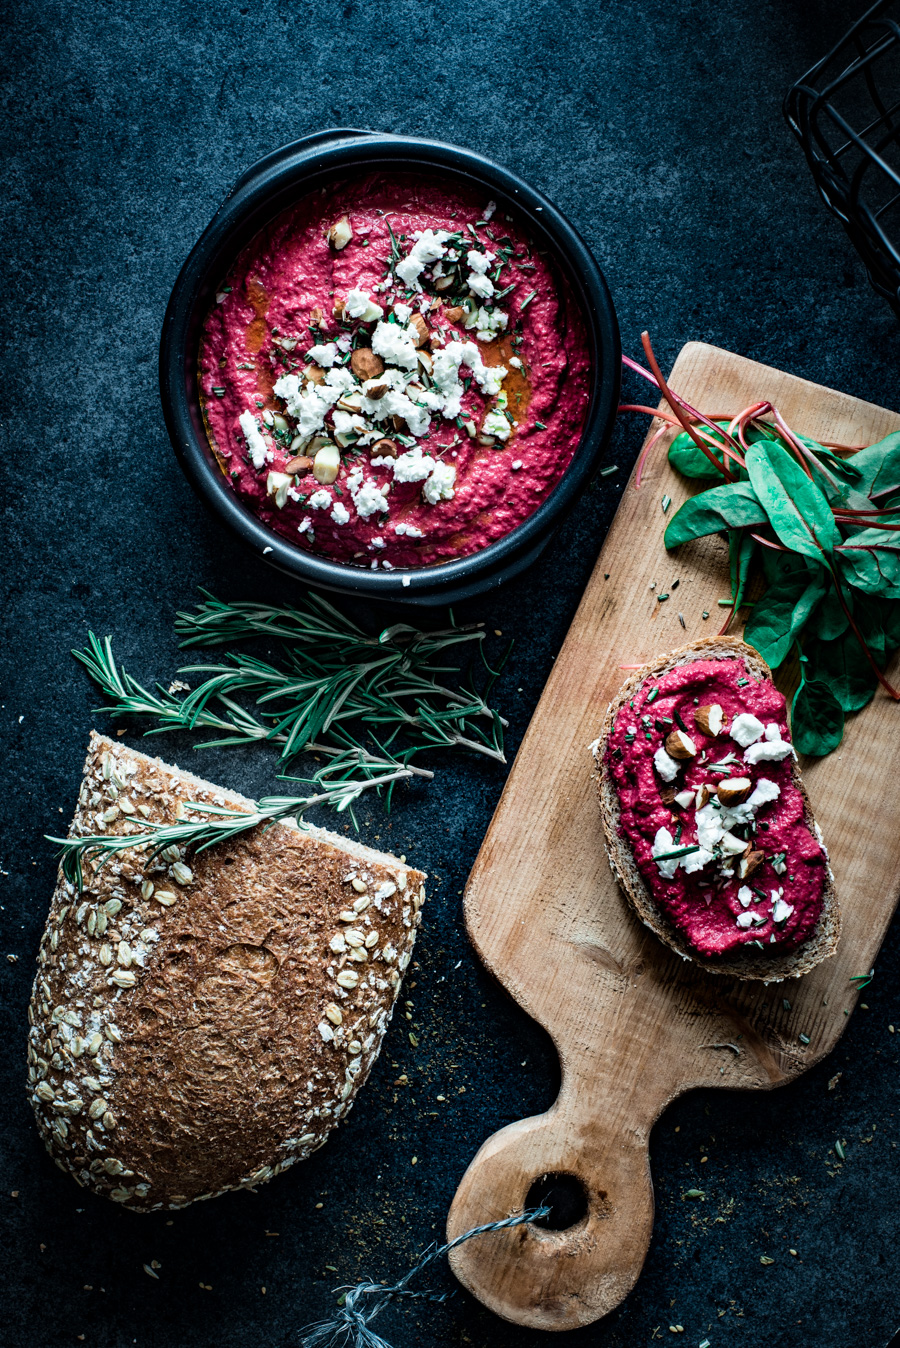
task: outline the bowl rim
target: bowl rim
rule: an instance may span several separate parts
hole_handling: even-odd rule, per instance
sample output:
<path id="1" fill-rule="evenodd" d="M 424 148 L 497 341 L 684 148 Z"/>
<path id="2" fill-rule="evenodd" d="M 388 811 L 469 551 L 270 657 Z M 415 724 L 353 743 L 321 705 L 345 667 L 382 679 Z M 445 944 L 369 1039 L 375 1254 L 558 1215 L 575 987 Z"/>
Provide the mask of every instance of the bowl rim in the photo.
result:
<path id="1" fill-rule="evenodd" d="M 178 461 L 199 498 L 246 545 L 271 566 L 308 584 L 345 594 L 410 602 L 445 602 L 490 589 L 529 565 L 589 482 L 608 443 L 618 403 L 621 364 L 618 326 L 608 286 L 584 239 L 551 201 L 512 172 L 474 151 L 430 139 L 349 128 L 333 128 L 293 141 L 262 157 L 241 174 L 186 259 L 175 282 L 164 318 L 159 357 L 160 387 L 164 417 Z M 591 396 L 580 438 L 568 468 L 545 501 L 505 536 L 468 556 L 419 568 L 378 572 L 324 558 L 295 546 L 255 517 L 228 486 L 209 443 L 200 409 L 197 364 L 200 330 L 218 283 L 228 267 L 264 225 L 325 180 L 377 168 L 442 170 L 484 189 L 524 217 L 530 230 L 544 239 L 573 287 L 591 347 Z"/>

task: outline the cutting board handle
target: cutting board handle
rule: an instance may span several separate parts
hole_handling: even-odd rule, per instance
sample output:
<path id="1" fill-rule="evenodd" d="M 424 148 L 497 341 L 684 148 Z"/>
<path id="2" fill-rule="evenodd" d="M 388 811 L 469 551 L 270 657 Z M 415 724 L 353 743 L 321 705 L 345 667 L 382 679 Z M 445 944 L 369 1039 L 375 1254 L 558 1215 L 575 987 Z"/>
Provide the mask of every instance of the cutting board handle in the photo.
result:
<path id="1" fill-rule="evenodd" d="M 625 1120 L 618 1109 L 604 1129 L 592 1115 L 590 1092 L 564 1092 L 548 1113 L 511 1124 L 488 1139 L 473 1159 L 460 1184 L 448 1217 L 448 1240 L 475 1226 L 499 1220 L 547 1199 L 553 1211 L 544 1222 L 484 1235 L 463 1244 L 450 1254 L 453 1271 L 466 1288 L 499 1316 L 538 1328 L 564 1330 L 607 1313 L 618 1304 L 638 1279 L 650 1240 L 654 1205 L 648 1151 L 649 1121 Z"/>

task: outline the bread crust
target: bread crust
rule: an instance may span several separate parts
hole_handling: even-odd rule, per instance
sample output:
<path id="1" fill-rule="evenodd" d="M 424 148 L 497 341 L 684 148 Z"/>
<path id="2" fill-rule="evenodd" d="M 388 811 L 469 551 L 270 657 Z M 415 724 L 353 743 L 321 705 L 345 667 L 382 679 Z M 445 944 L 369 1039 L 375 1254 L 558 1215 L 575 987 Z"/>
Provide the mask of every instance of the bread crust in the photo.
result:
<path id="1" fill-rule="evenodd" d="M 60 873 L 42 940 L 29 1012 L 28 1091 L 41 1133 L 56 1163 L 83 1185 L 137 1212 L 174 1207 L 263 1182 L 315 1151 L 347 1113 L 378 1054 L 420 923 L 424 875 L 400 860 L 328 832 L 282 825 L 254 830 L 188 859 L 188 879 L 171 856 L 148 865 L 140 852 L 123 852 L 87 880 L 82 896 Z M 141 814 L 151 822 L 172 822 L 189 813 L 183 802 L 195 799 L 248 811 L 252 802 L 93 733 L 71 834 L 134 832 L 122 815 Z"/>
<path id="2" fill-rule="evenodd" d="M 823 896 L 823 912 L 813 935 L 797 949 L 778 953 L 734 954 L 713 958 L 699 955 L 656 905 L 650 890 L 633 859 L 629 845 L 620 832 L 620 804 L 605 751 L 618 712 L 647 680 L 657 680 L 670 669 L 700 660 L 742 658 L 750 674 L 759 679 L 772 679 L 771 669 L 755 650 L 736 637 L 718 637 L 701 640 L 681 647 L 642 667 L 628 678 L 608 708 L 598 740 L 592 745 L 607 853 L 614 874 L 639 919 L 679 955 L 711 973 L 727 975 L 738 979 L 774 982 L 802 975 L 836 952 L 841 926 L 840 911 L 830 864 L 826 866 L 826 881 Z M 803 799 L 805 823 L 822 840 L 796 760 L 791 758 L 793 780 Z"/>

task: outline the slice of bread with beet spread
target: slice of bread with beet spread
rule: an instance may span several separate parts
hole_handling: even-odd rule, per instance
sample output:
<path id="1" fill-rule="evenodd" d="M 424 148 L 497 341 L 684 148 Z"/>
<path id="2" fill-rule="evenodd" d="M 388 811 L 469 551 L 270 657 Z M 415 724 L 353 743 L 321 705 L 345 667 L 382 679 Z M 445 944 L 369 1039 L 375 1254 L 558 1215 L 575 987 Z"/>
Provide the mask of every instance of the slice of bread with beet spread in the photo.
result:
<path id="1" fill-rule="evenodd" d="M 602 818 L 612 870 L 639 918 L 673 951 L 709 971 L 747 980 L 778 981 L 805 973 L 836 951 L 841 923 L 833 875 L 789 739 L 785 701 L 773 686 L 771 670 L 753 649 L 737 638 L 719 637 L 684 646 L 635 671 L 609 706 L 598 740 L 593 745 Z M 704 686 L 720 694 L 713 704 L 703 697 Z M 784 851 L 766 851 L 784 841 Z M 721 700 L 732 708 L 723 715 Z"/>

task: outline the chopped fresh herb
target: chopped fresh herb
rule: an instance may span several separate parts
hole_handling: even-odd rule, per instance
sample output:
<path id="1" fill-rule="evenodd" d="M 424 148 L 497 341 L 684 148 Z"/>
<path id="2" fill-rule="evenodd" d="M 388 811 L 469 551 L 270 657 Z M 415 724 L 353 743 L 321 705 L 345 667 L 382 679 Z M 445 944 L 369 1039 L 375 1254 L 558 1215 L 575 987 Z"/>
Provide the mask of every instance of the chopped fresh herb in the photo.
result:
<path id="1" fill-rule="evenodd" d="M 667 512 L 671 504 L 671 498 L 667 495 L 663 495 L 661 503 L 663 514 L 667 513 Z"/>
<path id="2" fill-rule="evenodd" d="M 677 589 L 680 584 L 680 579 L 676 578 L 671 584 L 670 589 L 673 590 Z"/>
<path id="3" fill-rule="evenodd" d="M 537 292 L 532 290 L 523 300 L 520 306 L 520 313 L 536 298 Z"/>
<path id="4" fill-rule="evenodd" d="M 699 844 L 693 844 L 663 853 L 656 854 L 653 858 L 654 861 L 659 861 L 675 859 L 695 852 L 700 850 Z"/>
<path id="5" fill-rule="evenodd" d="M 658 602 L 661 603 L 667 600 L 669 597 L 668 593 L 660 593 L 657 597 Z"/>
<path id="6" fill-rule="evenodd" d="M 845 1147 L 839 1139 L 835 1143 L 834 1150 L 840 1160 L 843 1161 L 846 1159 Z"/>
<path id="7" fill-rule="evenodd" d="M 799 1041 L 805 1045 L 807 1045 L 810 1043 L 810 1037 L 803 1033 L 798 1034 Z"/>
<path id="8" fill-rule="evenodd" d="M 648 705 L 655 701 L 659 694 L 659 687 L 658 685 L 651 688 L 648 693 L 646 698 L 646 702 Z"/>
<path id="9" fill-rule="evenodd" d="M 741 687 L 749 685 L 749 680 L 745 678 L 740 678 L 735 682 L 737 682 L 737 686 Z"/>
<path id="10" fill-rule="evenodd" d="M 226 392 L 225 387 L 213 387 L 212 390 L 213 394 L 220 398 L 224 397 Z"/>
<path id="11" fill-rule="evenodd" d="M 540 430 L 544 430 L 547 429 L 546 424 L 541 422 L 535 421 L 535 427 Z"/>
<path id="12" fill-rule="evenodd" d="M 701 616 L 703 620 L 707 620 L 710 616 L 708 611 L 703 611 Z"/>
<path id="13" fill-rule="evenodd" d="M 673 708 L 673 715 L 676 723 L 681 730 L 686 734 L 688 734 L 687 728 L 678 710 Z"/>
<path id="14" fill-rule="evenodd" d="M 683 830 L 683 823 L 679 822 L 676 828 L 675 834 L 673 840 L 676 845 L 680 843 Z"/>
<path id="15" fill-rule="evenodd" d="M 783 1006 L 785 1011 L 791 1011 L 791 1004 L 788 999 L 784 998 L 783 1001 Z"/>
<path id="16" fill-rule="evenodd" d="M 600 469 L 598 476 L 604 478 L 609 477 L 615 474 L 619 471 L 618 465 L 612 464 L 614 465 L 608 465 Z"/>

